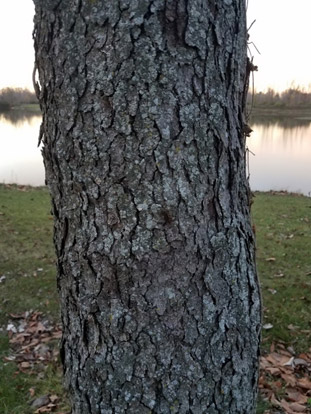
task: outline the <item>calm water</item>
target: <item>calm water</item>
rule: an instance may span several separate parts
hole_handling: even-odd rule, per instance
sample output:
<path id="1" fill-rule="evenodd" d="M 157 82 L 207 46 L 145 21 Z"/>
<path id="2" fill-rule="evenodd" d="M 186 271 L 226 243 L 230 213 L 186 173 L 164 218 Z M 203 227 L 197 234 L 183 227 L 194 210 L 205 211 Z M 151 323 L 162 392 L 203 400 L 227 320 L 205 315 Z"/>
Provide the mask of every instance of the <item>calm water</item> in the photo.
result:
<path id="1" fill-rule="evenodd" d="M 6 114 L 0 114 L 0 183 L 15 183 L 25 185 L 30 185 L 37 186 L 44 185 L 44 176 L 45 178 L 43 163 L 40 148 L 37 147 L 39 130 L 41 122 L 41 116 L 36 115 L 30 116 L 20 113 L 10 113 Z"/>
<path id="2" fill-rule="evenodd" d="M 303 193 L 311 196 L 311 121 L 301 120 L 254 118 L 251 123 L 254 131 L 248 140 L 250 180 L 252 190 L 284 190 Z M 38 134 L 41 121 L 40 116 L 27 116 L 15 113 L 14 116 L 0 115 L 0 182 L 7 183 L 27 184 L 36 186 L 44 185 L 44 169 L 40 150 L 37 146 Z"/>
<path id="3" fill-rule="evenodd" d="M 311 121 L 302 119 L 274 119 L 254 118 L 252 124 L 253 132 L 247 142 L 249 150 L 249 164 L 250 182 L 252 190 L 259 190 L 263 191 L 274 190 L 285 190 L 291 192 L 298 192 L 311 196 Z"/>

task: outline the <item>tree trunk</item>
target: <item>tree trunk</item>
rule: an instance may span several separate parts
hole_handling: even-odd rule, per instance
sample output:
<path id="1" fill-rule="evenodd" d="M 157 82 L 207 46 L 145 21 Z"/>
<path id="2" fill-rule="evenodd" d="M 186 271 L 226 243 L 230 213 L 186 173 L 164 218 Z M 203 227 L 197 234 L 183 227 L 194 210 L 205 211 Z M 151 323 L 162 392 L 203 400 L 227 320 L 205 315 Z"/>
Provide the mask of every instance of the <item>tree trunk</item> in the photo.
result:
<path id="1" fill-rule="evenodd" d="M 47 183 L 50 189 L 55 219 L 55 243 L 58 261 L 58 285 L 60 293 L 63 329 L 62 352 L 66 384 L 69 389 L 75 414 L 126 414 L 168 413 L 249 414 L 253 412 L 256 398 L 260 320 L 260 301 L 249 209 L 249 191 L 245 171 L 244 100 L 247 87 L 247 36 L 244 0 L 35 0 L 36 11 L 34 36 L 39 80 L 36 84 L 43 114 L 43 151 Z"/>

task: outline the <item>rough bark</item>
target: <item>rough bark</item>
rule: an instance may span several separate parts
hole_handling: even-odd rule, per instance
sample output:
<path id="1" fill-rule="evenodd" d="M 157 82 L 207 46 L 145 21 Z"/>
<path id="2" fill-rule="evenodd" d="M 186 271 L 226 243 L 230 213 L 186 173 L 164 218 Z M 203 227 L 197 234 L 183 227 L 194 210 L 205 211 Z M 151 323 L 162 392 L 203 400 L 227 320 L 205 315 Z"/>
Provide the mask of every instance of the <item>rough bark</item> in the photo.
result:
<path id="1" fill-rule="evenodd" d="M 245 0 L 35 0 L 36 11 L 34 36 L 39 80 L 37 85 L 43 116 L 43 150 L 47 182 L 51 192 L 55 222 L 55 243 L 58 261 L 58 284 L 61 301 L 63 329 L 62 352 L 66 383 L 69 389 L 75 414 L 145 413 L 248 414 L 253 412 L 256 397 L 260 319 L 260 302 L 254 255 L 254 240 L 250 223 L 248 187 L 245 171 L 245 147 L 243 105 L 247 82 Z"/>

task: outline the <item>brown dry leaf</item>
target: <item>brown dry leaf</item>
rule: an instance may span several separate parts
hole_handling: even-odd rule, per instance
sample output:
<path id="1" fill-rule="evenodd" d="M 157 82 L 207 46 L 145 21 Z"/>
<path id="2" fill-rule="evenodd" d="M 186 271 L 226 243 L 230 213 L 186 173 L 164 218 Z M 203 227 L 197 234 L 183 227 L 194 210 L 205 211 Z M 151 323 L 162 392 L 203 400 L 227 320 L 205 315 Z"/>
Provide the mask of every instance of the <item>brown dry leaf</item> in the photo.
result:
<path id="1" fill-rule="evenodd" d="M 278 353 L 282 355 L 288 356 L 288 358 L 291 358 L 293 354 L 293 353 L 288 350 L 282 349 L 280 349 Z"/>
<path id="2" fill-rule="evenodd" d="M 263 369 L 267 368 L 265 367 L 270 367 L 271 365 L 271 363 L 266 359 L 267 358 L 262 356 L 260 359 L 260 367 Z"/>
<path id="3" fill-rule="evenodd" d="M 9 342 L 12 343 L 20 343 L 20 344 L 25 342 L 26 338 L 30 336 L 30 334 L 25 332 L 22 333 L 16 334 L 15 334 Z"/>
<path id="4" fill-rule="evenodd" d="M 297 385 L 302 388 L 307 390 L 311 390 L 311 381 L 307 378 L 305 377 L 297 380 Z"/>
<path id="5" fill-rule="evenodd" d="M 287 355 L 282 355 L 278 353 L 274 352 L 270 354 L 265 358 L 270 362 L 270 363 L 276 366 L 283 366 L 287 363 L 289 359 Z"/>
<path id="6" fill-rule="evenodd" d="M 300 404 L 296 403 L 290 403 L 289 406 L 291 410 L 295 413 L 301 413 L 306 412 L 306 407 Z"/>
<path id="7" fill-rule="evenodd" d="M 20 314 L 16 314 L 10 313 L 9 316 L 13 319 L 24 319 L 25 317 L 25 313 Z"/>
<path id="8" fill-rule="evenodd" d="M 35 413 L 35 414 L 50 413 L 52 410 L 52 408 L 47 406 L 43 406 L 45 407 L 42 407 L 36 410 Z"/>
<path id="9" fill-rule="evenodd" d="M 55 339 L 60 339 L 62 336 L 62 332 L 60 329 L 59 331 L 52 333 L 52 338 Z"/>
<path id="10" fill-rule="evenodd" d="M 292 386 L 290 387 L 295 387 L 297 382 L 295 377 L 294 375 L 282 373 L 281 376 L 281 378 L 287 383 L 285 384 Z"/>
<path id="11" fill-rule="evenodd" d="M 304 404 L 306 404 L 308 400 L 308 397 L 300 392 L 300 391 L 294 388 L 287 388 L 286 391 L 286 395 L 289 400 L 303 405 Z"/>
<path id="12" fill-rule="evenodd" d="M 298 359 L 299 358 L 303 359 L 311 363 L 311 354 L 306 353 L 302 353 L 298 355 Z"/>
<path id="13" fill-rule="evenodd" d="M 281 373 L 280 369 L 276 367 L 267 367 L 265 370 L 265 371 L 270 373 L 272 375 L 280 375 Z"/>
<path id="14" fill-rule="evenodd" d="M 280 403 L 280 407 L 282 407 L 285 411 L 288 414 L 294 414 L 293 410 L 291 409 L 290 405 L 286 400 L 282 399 Z"/>
<path id="15" fill-rule="evenodd" d="M 275 394 L 272 394 L 269 399 L 269 401 L 270 401 L 272 405 L 279 407 L 281 405 L 280 401 L 277 400 L 275 396 Z"/>
<path id="16" fill-rule="evenodd" d="M 22 346 L 22 350 L 26 350 L 39 344 L 40 342 L 40 340 L 39 339 L 35 339 L 31 341 L 31 342 L 24 346 Z"/>

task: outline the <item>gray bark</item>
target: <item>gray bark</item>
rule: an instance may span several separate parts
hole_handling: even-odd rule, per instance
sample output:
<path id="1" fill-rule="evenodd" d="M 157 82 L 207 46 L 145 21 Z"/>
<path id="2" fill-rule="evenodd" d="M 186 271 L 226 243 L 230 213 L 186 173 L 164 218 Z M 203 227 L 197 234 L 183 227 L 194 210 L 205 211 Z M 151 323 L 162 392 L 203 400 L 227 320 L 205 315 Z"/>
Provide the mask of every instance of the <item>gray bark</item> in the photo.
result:
<path id="1" fill-rule="evenodd" d="M 254 240 L 250 223 L 248 185 L 245 172 L 244 99 L 247 87 L 245 0 L 35 0 L 36 11 L 34 36 L 39 80 L 36 84 L 43 114 L 43 150 L 47 183 L 51 192 L 55 222 L 55 243 L 58 261 L 58 284 L 61 301 L 63 330 L 62 351 L 66 383 L 72 399 L 73 414 L 147 413 L 248 414 L 253 412 L 256 398 L 260 320 L 260 301 L 254 254 Z"/>

